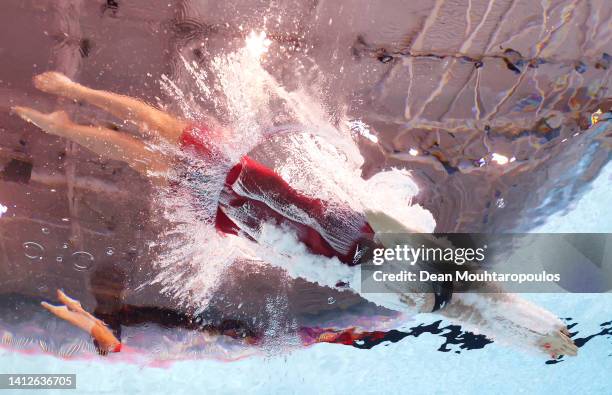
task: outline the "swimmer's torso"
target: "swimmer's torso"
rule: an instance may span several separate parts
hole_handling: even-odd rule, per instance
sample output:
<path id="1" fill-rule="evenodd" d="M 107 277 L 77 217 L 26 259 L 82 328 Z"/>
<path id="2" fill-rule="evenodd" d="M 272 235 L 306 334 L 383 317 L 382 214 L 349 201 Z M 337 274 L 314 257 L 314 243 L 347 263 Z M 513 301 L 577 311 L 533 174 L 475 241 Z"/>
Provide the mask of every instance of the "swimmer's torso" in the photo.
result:
<path id="1" fill-rule="evenodd" d="M 293 188 L 273 170 L 246 155 L 225 172 L 225 179 L 218 197 L 214 221 L 217 230 L 227 234 L 243 233 L 257 241 L 263 223 L 270 223 L 286 231 L 294 232 L 298 240 L 305 244 L 311 252 L 328 257 L 336 257 L 345 263 L 352 264 L 359 240 L 367 237 L 373 232 L 362 213 L 358 213 L 345 204 L 332 203 L 306 196 Z M 227 160 L 217 145 L 223 137 L 222 132 L 215 132 L 203 125 L 196 125 L 186 128 L 180 139 L 183 149 L 189 149 L 206 162 L 212 163 Z"/>

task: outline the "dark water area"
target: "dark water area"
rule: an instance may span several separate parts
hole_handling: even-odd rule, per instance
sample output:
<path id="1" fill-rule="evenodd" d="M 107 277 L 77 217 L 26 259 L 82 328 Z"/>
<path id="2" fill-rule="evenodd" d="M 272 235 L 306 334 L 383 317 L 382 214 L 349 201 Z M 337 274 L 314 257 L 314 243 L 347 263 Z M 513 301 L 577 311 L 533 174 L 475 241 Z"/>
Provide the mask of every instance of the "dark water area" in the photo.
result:
<path id="1" fill-rule="evenodd" d="M 152 246 L 167 225 L 153 206 L 154 185 L 123 163 L 102 158 L 70 141 L 46 134 L 10 113 L 11 106 L 26 105 L 45 111 L 64 110 L 78 123 L 98 125 L 135 134 L 135 127 L 83 103 L 57 98 L 34 89 L 31 77 L 47 70 L 58 70 L 81 84 L 141 99 L 178 115 L 181 104 L 159 86 L 163 75 L 178 83 L 203 110 L 224 121 L 232 115 L 203 99 L 181 61 L 193 62 L 214 77 L 211 60 L 240 47 L 250 31 L 265 31 L 271 43 L 263 68 L 288 90 L 311 86 L 328 112 L 332 123 L 341 124 L 343 117 L 364 122 L 379 141 L 359 140 L 364 178 L 393 167 L 410 170 L 421 192 L 412 200 L 434 214 L 437 232 L 502 232 L 531 230 L 555 213 L 568 209 L 587 189 L 610 159 L 611 133 L 610 56 L 612 49 L 608 24 L 612 17 L 612 9 L 607 2 L 551 1 L 547 10 L 534 2 L 497 1 L 489 8 L 487 2 L 475 1 L 470 11 L 459 3 L 431 1 L 400 2 L 389 8 L 378 1 L 327 2 L 317 1 L 224 2 L 148 0 L 6 0 L 0 14 L 0 190 L 0 204 L 8 210 L 0 219 L 0 329 L 37 317 L 32 323 L 34 330 L 58 324 L 37 305 L 42 300 L 53 301 L 58 287 L 80 300 L 85 308 L 121 330 L 121 309 L 132 306 L 122 320 L 200 330 L 192 311 L 152 282 L 157 251 Z M 257 272 L 240 272 L 221 286 L 221 292 L 199 319 L 208 321 L 212 332 L 252 337 L 279 320 L 288 327 L 304 324 L 320 327 L 330 323 L 349 328 L 356 318 L 377 317 L 392 320 L 393 314 L 353 297 L 300 281 L 288 282 L 277 269 Z M 445 338 L 439 352 L 482 349 L 491 341 L 437 321 L 402 332 L 393 330 L 359 340 L 355 347 L 368 348 L 428 333 Z M 276 296 L 280 287 L 289 309 L 279 319 L 260 302 Z M 600 333 L 573 335 L 579 348 L 595 337 L 609 337 L 610 322 L 603 322 Z"/>
<path id="2" fill-rule="evenodd" d="M 380 345 L 381 343 L 388 342 L 394 343 L 402 340 L 407 337 L 417 337 L 425 333 L 435 334 L 446 339 L 444 343 L 438 348 L 438 351 L 445 352 L 453 351 L 454 346 L 458 346 L 460 350 L 454 350 L 455 353 L 461 353 L 461 350 L 472 350 L 484 348 L 488 344 L 494 342 L 482 335 L 478 335 L 468 332 L 462 331 L 460 326 L 454 325 L 441 326 L 442 321 L 437 321 L 430 324 L 422 324 L 415 327 L 406 332 L 394 330 L 384 333 L 384 335 L 374 340 L 363 340 L 363 342 L 355 345 L 354 347 L 368 349 Z"/>
<path id="3" fill-rule="evenodd" d="M 0 310 L 2 321 L 0 343 L 4 346 L 17 350 L 38 353 L 49 353 L 64 357 L 96 356 L 98 352 L 91 341 L 86 339 L 72 328 L 68 326 L 58 336 L 57 329 L 65 327 L 60 320 L 43 318 L 37 301 L 17 295 L 5 295 L 0 301 Z M 428 323 L 422 323 L 406 330 L 369 331 L 361 331 L 354 328 L 309 327 L 291 328 L 285 326 L 284 330 L 297 330 L 301 335 L 305 346 L 323 342 L 349 346 L 365 350 L 403 341 L 417 341 L 420 336 L 430 334 L 443 339 L 437 350 L 438 352 L 461 354 L 462 352 L 482 350 L 494 342 L 483 335 L 465 331 L 458 325 L 448 325 L 439 320 Z M 263 328 L 241 319 L 221 318 L 223 314 L 209 312 L 198 315 L 183 314 L 173 310 L 150 307 L 122 306 L 121 311 L 110 314 L 97 312 L 96 316 L 106 321 L 120 338 L 122 329 L 134 328 L 146 331 L 151 327 L 156 327 L 166 330 L 185 330 L 197 333 L 236 339 L 255 348 L 261 341 Z M 578 347 L 582 348 L 590 341 L 599 337 L 612 340 L 612 321 L 600 323 L 600 332 L 590 333 L 575 329 L 581 325 L 570 318 L 565 318 L 573 340 Z M 162 342 L 151 332 L 141 339 L 130 338 L 136 348 L 153 360 L 162 356 L 162 352 L 155 345 Z M 177 353 L 173 357 L 178 359 L 186 357 L 198 358 L 198 354 L 191 349 L 189 353 Z M 564 362 L 566 356 L 562 356 L 545 361 L 546 366 Z"/>
<path id="4" fill-rule="evenodd" d="M 484 349 L 488 344 L 493 344 L 493 341 L 483 336 L 464 331 L 457 325 L 449 325 L 441 327 L 442 321 L 437 321 L 430 324 L 421 324 L 405 332 L 394 330 L 375 336 L 368 337 L 353 344 L 357 348 L 369 349 L 387 342 L 394 343 L 402 340 L 407 337 L 417 337 L 424 333 L 434 334 L 439 336 L 445 338 L 445 342 L 441 344 L 437 351 L 444 352 L 453 352 L 459 354 L 463 351 Z M 578 347 L 582 347 L 588 342 L 598 337 L 603 337 L 609 340 L 612 339 L 612 322 L 605 322 L 600 324 L 601 331 L 596 333 L 586 335 L 577 331 L 572 333 L 572 339 Z M 550 365 L 563 362 L 565 356 L 560 356 L 556 359 L 552 359 L 545 362 L 545 364 Z M 568 326 L 571 329 L 579 324 L 575 322 Z M 566 318 L 567 321 L 572 321 L 571 318 Z"/>

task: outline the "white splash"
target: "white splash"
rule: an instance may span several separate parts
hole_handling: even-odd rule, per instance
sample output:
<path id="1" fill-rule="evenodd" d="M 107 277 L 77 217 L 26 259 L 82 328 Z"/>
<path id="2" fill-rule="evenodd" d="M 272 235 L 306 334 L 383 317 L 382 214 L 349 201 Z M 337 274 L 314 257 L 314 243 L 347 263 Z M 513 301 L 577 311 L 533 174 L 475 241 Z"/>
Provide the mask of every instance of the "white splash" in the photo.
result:
<path id="1" fill-rule="evenodd" d="M 251 55 L 258 59 L 264 54 L 268 51 L 268 49 L 272 42 L 267 37 L 266 33 L 264 31 L 257 33 L 252 30 L 246 39 L 246 48 Z"/>
<path id="2" fill-rule="evenodd" d="M 4 213 L 5 214 L 8 210 L 8 207 L 5 206 L 0 203 L 0 219 Z"/>
<path id="3" fill-rule="evenodd" d="M 374 143 L 378 143 L 379 140 L 377 136 L 371 132 L 370 127 L 366 123 L 361 120 L 357 119 L 358 120 L 350 120 L 348 123 L 350 130 L 366 138 Z"/>
<path id="4" fill-rule="evenodd" d="M 493 153 L 492 156 L 492 161 L 495 162 L 500 165 L 504 165 L 508 163 L 509 161 L 508 157 L 504 155 L 497 153 Z"/>
<path id="5" fill-rule="evenodd" d="M 266 263 L 288 269 L 287 263 L 300 261 L 300 268 L 313 267 L 308 280 L 321 281 L 330 274 L 320 263 L 320 257 L 311 255 L 306 249 L 292 251 L 293 258 L 289 259 L 286 252 L 277 251 L 268 243 L 255 245 L 242 237 L 219 235 L 214 228 L 214 218 L 225 175 L 231 165 L 248 153 L 273 168 L 296 189 L 309 196 L 349 205 L 354 211 L 361 212 L 366 208 L 385 211 L 414 229 L 432 231 L 436 223 L 430 213 L 419 206 L 411 205 L 411 199 L 418 191 L 408 172 L 392 169 L 365 181 L 361 176 L 361 166 L 364 161 L 352 136 L 356 132 L 374 142 L 379 140 L 364 122 L 349 122 L 344 116 L 334 125 L 328 112 L 313 90 L 302 87 L 289 91 L 262 67 L 260 59 L 271 43 L 264 33 L 252 33 L 246 39 L 245 46 L 235 52 L 213 58 L 205 70 L 193 62 L 183 61 L 183 66 L 192 80 L 186 81 L 163 79 L 162 86 L 188 119 L 198 119 L 205 111 L 194 103 L 193 97 L 197 96 L 214 105 L 215 112 L 226 119 L 225 129 L 233 131 L 225 140 L 216 143 L 225 160 L 211 162 L 176 152 L 186 165 L 191 182 L 187 183 L 183 174 L 178 174 L 173 181 L 182 187 L 169 190 L 159 200 L 164 220 L 171 222 L 170 228 L 153 247 L 161 250 L 157 265 L 159 272 L 154 281 L 163 285 L 163 289 L 187 305 L 201 309 L 215 291 L 228 267 L 239 258 L 264 258 Z M 350 218 L 339 217 L 339 225 L 351 229 Z M 186 94 L 195 87 L 199 88 L 196 94 Z M 285 212 L 289 218 L 297 213 Z M 274 207 L 275 201 L 269 201 L 269 206 Z"/>
<path id="6" fill-rule="evenodd" d="M 290 278 L 301 278 L 318 285 L 334 289 L 339 281 L 348 285 L 340 291 L 359 294 L 365 299 L 377 305 L 408 315 L 413 315 L 418 312 L 419 307 L 410 306 L 401 301 L 400 293 L 393 292 L 379 293 L 361 293 L 361 270 L 359 266 L 349 266 L 339 261 L 336 257 L 328 258 L 324 256 L 314 256 L 307 251 L 303 243 L 299 242 L 295 233 L 287 229 L 282 229 L 270 224 L 264 224 L 257 244 L 250 245 L 254 254 L 266 256 L 268 263 L 285 270 Z M 419 301 L 419 294 L 414 294 L 413 299 Z M 372 323 L 374 329 L 377 323 Z"/>

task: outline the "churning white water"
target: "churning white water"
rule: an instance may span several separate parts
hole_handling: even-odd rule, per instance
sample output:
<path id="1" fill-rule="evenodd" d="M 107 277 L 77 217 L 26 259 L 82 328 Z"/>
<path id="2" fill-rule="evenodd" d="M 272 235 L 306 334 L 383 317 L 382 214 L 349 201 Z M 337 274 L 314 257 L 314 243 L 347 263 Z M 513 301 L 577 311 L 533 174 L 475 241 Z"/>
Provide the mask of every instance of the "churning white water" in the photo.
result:
<path id="1" fill-rule="evenodd" d="M 264 33 L 251 33 L 242 48 L 230 53 L 214 57 L 206 67 L 184 60 L 182 65 L 190 78 L 185 81 L 173 81 L 163 77 L 161 85 L 187 118 L 195 122 L 211 122 L 200 103 L 207 103 L 223 121 L 225 127 L 232 131 L 224 140 L 213 142 L 225 158 L 213 162 L 181 152 L 172 152 L 189 163 L 188 168 L 197 174 L 182 193 L 163 191 L 159 203 L 165 218 L 171 225 L 157 246 L 161 252 L 157 265 L 160 270 L 154 281 L 162 284 L 165 291 L 178 298 L 181 303 L 200 309 L 206 304 L 224 272 L 236 259 L 247 256 L 287 269 L 291 262 L 300 262 L 300 267 L 313 266 L 311 271 L 288 272 L 328 287 L 348 270 L 336 260 L 313 256 L 292 237 L 284 237 L 281 247 L 271 230 L 256 229 L 261 243 L 256 245 L 240 237 L 218 235 L 212 222 L 225 175 L 232 164 L 238 162 L 243 155 L 252 152 L 258 160 L 257 153 L 297 190 L 306 195 L 344 204 L 359 212 L 365 209 L 383 210 L 411 228 L 427 232 L 433 231 L 435 222 L 431 214 L 420 206 L 411 204 L 411 199 L 419 190 L 407 171 L 394 169 L 379 173 L 367 181 L 361 177 L 361 167 L 364 160 L 359 151 L 356 139 L 371 138 L 371 134 L 355 133 L 354 121 L 347 117 L 329 114 L 322 100 L 317 99 L 316 86 L 302 86 L 290 91 L 281 85 L 261 64 L 269 43 Z M 292 207 L 265 202 L 290 218 L 304 216 Z M 345 227 L 347 232 L 353 231 L 349 218 L 339 218 L 339 227 Z M 174 176 L 177 183 L 184 183 L 183 174 Z M 331 261 L 321 267 L 321 259 Z M 155 148 L 168 151 L 168 146 Z M 326 229 L 318 229 L 324 235 Z M 194 197 L 199 202 L 193 205 Z"/>

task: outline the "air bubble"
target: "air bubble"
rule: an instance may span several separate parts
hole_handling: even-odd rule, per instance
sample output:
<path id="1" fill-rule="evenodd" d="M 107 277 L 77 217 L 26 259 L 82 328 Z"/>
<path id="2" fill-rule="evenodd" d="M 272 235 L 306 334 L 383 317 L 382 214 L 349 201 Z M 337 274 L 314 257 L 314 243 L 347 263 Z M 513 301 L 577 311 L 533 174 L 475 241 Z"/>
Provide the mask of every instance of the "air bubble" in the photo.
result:
<path id="1" fill-rule="evenodd" d="M 49 234 L 50 232 L 51 231 L 47 228 L 41 228 L 42 233 L 45 234 Z"/>
<path id="2" fill-rule="evenodd" d="M 63 261 L 63 257 L 61 256 L 57 256 L 56 259 L 56 261 L 61 263 Z"/>
<path id="3" fill-rule="evenodd" d="M 111 256 L 115 253 L 115 249 L 112 247 L 107 247 L 106 250 L 106 255 Z"/>
<path id="4" fill-rule="evenodd" d="M 506 203 L 504 199 L 502 198 L 498 198 L 496 202 L 496 206 L 499 208 L 504 208 L 506 205 Z"/>
<path id="5" fill-rule="evenodd" d="M 73 264 L 74 268 L 78 271 L 86 271 L 91 269 L 94 265 L 94 259 L 93 255 L 88 252 L 82 251 L 77 251 L 72 254 L 73 260 Z"/>
<path id="6" fill-rule="evenodd" d="M 25 242 L 24 244 L 23 242 L 24 253 L 27 258 L 32 259 L 42 259 L 42 255 L 44 251 L 44 247 L 41 245 L 35 242 Z"/>
<path id="7" fill-rule="evenodd" d="M 335 303 L 336 302 L 335 298 L 331 297 L 329 297 L 328 300 L 328 304 L 330 304 L 330 305 Z"/>

